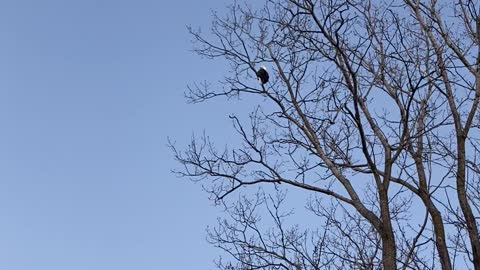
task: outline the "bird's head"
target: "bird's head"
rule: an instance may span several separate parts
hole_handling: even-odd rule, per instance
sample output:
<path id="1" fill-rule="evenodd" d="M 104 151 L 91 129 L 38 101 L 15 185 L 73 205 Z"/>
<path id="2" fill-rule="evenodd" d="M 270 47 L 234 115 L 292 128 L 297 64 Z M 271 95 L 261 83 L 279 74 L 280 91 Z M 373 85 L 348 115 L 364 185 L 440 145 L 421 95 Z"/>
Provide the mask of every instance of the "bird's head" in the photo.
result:
<path id="1" fill-rule="evenodd" d="M 266 71 L 267 71 L 267 68 L 265 66 L 261 66 L 260 68 Z"/>

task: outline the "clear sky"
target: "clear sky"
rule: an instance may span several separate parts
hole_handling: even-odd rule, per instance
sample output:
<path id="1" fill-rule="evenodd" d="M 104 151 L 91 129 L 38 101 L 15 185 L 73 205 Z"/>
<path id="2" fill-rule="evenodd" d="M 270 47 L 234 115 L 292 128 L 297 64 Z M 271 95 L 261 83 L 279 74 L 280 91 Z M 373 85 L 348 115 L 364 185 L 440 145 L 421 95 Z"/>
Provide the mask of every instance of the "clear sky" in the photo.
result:
<path id="1" fill-rule="evenodd" d="M 169 172 L 176 164 L 166 146 L 168 136 L 174 139 L 181 145 L 186 145 L 193 132 L 205 130 L 211 134 L 227 135 L 230 129 L 227 105 L 216 104 L 188 105 L 182 96 L 187 84 L 199 80 L 220 78 L 224 74 L 220 64 L 202 59 L 190 52 L 191 44 L 185 25 L 209 26 L 211 9 L 223 11 L 227 1 L 91 0 L 0 0 L 0 269 L 16 270 L 195 269 L 214 269 L 211 261 L 218 251 L 205 242 L 205 227 L 215 224 L 215 217 L 221 213 L 211 206 L 200 186 L 176 177 Z"/>

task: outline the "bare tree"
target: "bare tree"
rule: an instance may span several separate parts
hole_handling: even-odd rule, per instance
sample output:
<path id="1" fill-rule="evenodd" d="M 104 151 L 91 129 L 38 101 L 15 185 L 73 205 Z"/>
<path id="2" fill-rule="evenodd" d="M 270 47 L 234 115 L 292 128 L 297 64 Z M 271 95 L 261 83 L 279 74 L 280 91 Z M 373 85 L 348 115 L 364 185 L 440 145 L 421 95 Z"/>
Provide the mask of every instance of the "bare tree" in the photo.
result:
<path id="1" fill-rule="evenodd" d="M 480 2 L 472 0 L 438 1 L 405 0 L 379 1 L 341 0 L 269 0 L 260 8 L 234 3 L 225 17 L 214 14 L 211 34 L 205 35 L 190 27 L 196 53 L 209 59 L 227 59 L 231 69 L 218 88 L 196 85 L 189 87 L 188 99 L 193 102 L 203 102 L 214 98 L 243 96 L 258 103 L 247 120 L 239 116 L 230 116 L 242 145 L 220 149 L 206 136 L 194 138 L 185 151 L 172 145 L 176 158 L 184 167 L 179 174 L 201 182 L 216 202 L 224 204 L 229 215 L 210 231 L 209 241 L 231 255 L 228 261 L 218 260 L 218 268 L 224 269 L 480 269 L 480 239 L 477 221 L 480 217 L 480 131 L 480 116 L 478 109 L 480 98 Z M 312 214 L 307 224 L 295 224 L 284 190 L 303 191 L 308 198 L 306 208 Z M 254 74 L 261 64 L 269 66 L 270 82 L 264 85 L 258 83 Z M 254 196 L 238 195 L 241 187 L 260 186 Z"/>

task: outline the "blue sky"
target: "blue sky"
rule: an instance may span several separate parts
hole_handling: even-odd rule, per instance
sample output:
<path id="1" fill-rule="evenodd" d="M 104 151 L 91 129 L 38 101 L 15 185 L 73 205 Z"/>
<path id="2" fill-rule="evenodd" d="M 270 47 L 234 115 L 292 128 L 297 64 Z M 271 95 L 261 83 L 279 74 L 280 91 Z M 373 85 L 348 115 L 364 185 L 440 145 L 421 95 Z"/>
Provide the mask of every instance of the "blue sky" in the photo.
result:
<path id="1" fill-rule="evenodd" d="M 228 1 L 88 0 L 0 0 L 0 269 L 19 270 L 136 269 L 212 269 L 217 251 L 205 242 L 205 227 L 214 224 L 220 209 L 213 208 L 199 185 L 175 177 L 169 171 L 176 166 L 166 145 L 169 136 L 182 145 L 186 144 L 194 132 L 205 131 L 225 137 L 231 131 L 227 115 L 232 109 L 219 103 L 188 105 L 182 96 L 187 84 L 199 80 L 220 78 L 223 74 L 222 64 L 204 60 L 190 52 L 191 44 L 185 26 L 189 24 L 208 27 L 211 9 L 222 11 Z"/>

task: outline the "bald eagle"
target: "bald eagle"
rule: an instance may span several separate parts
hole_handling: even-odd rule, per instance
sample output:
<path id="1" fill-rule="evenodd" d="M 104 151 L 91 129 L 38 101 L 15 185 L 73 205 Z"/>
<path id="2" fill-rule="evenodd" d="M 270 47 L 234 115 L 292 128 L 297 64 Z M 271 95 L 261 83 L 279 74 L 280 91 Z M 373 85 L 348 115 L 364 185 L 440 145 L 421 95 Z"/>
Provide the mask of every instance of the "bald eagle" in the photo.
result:
<path id="1" fill-rule="evenodd" d="M 269 79 L 269 75 L 265 66 L 261 66 L 259 70 L 256 73 L 258 79 L 261 84 L 265 84 L 267 83 Z"/>

